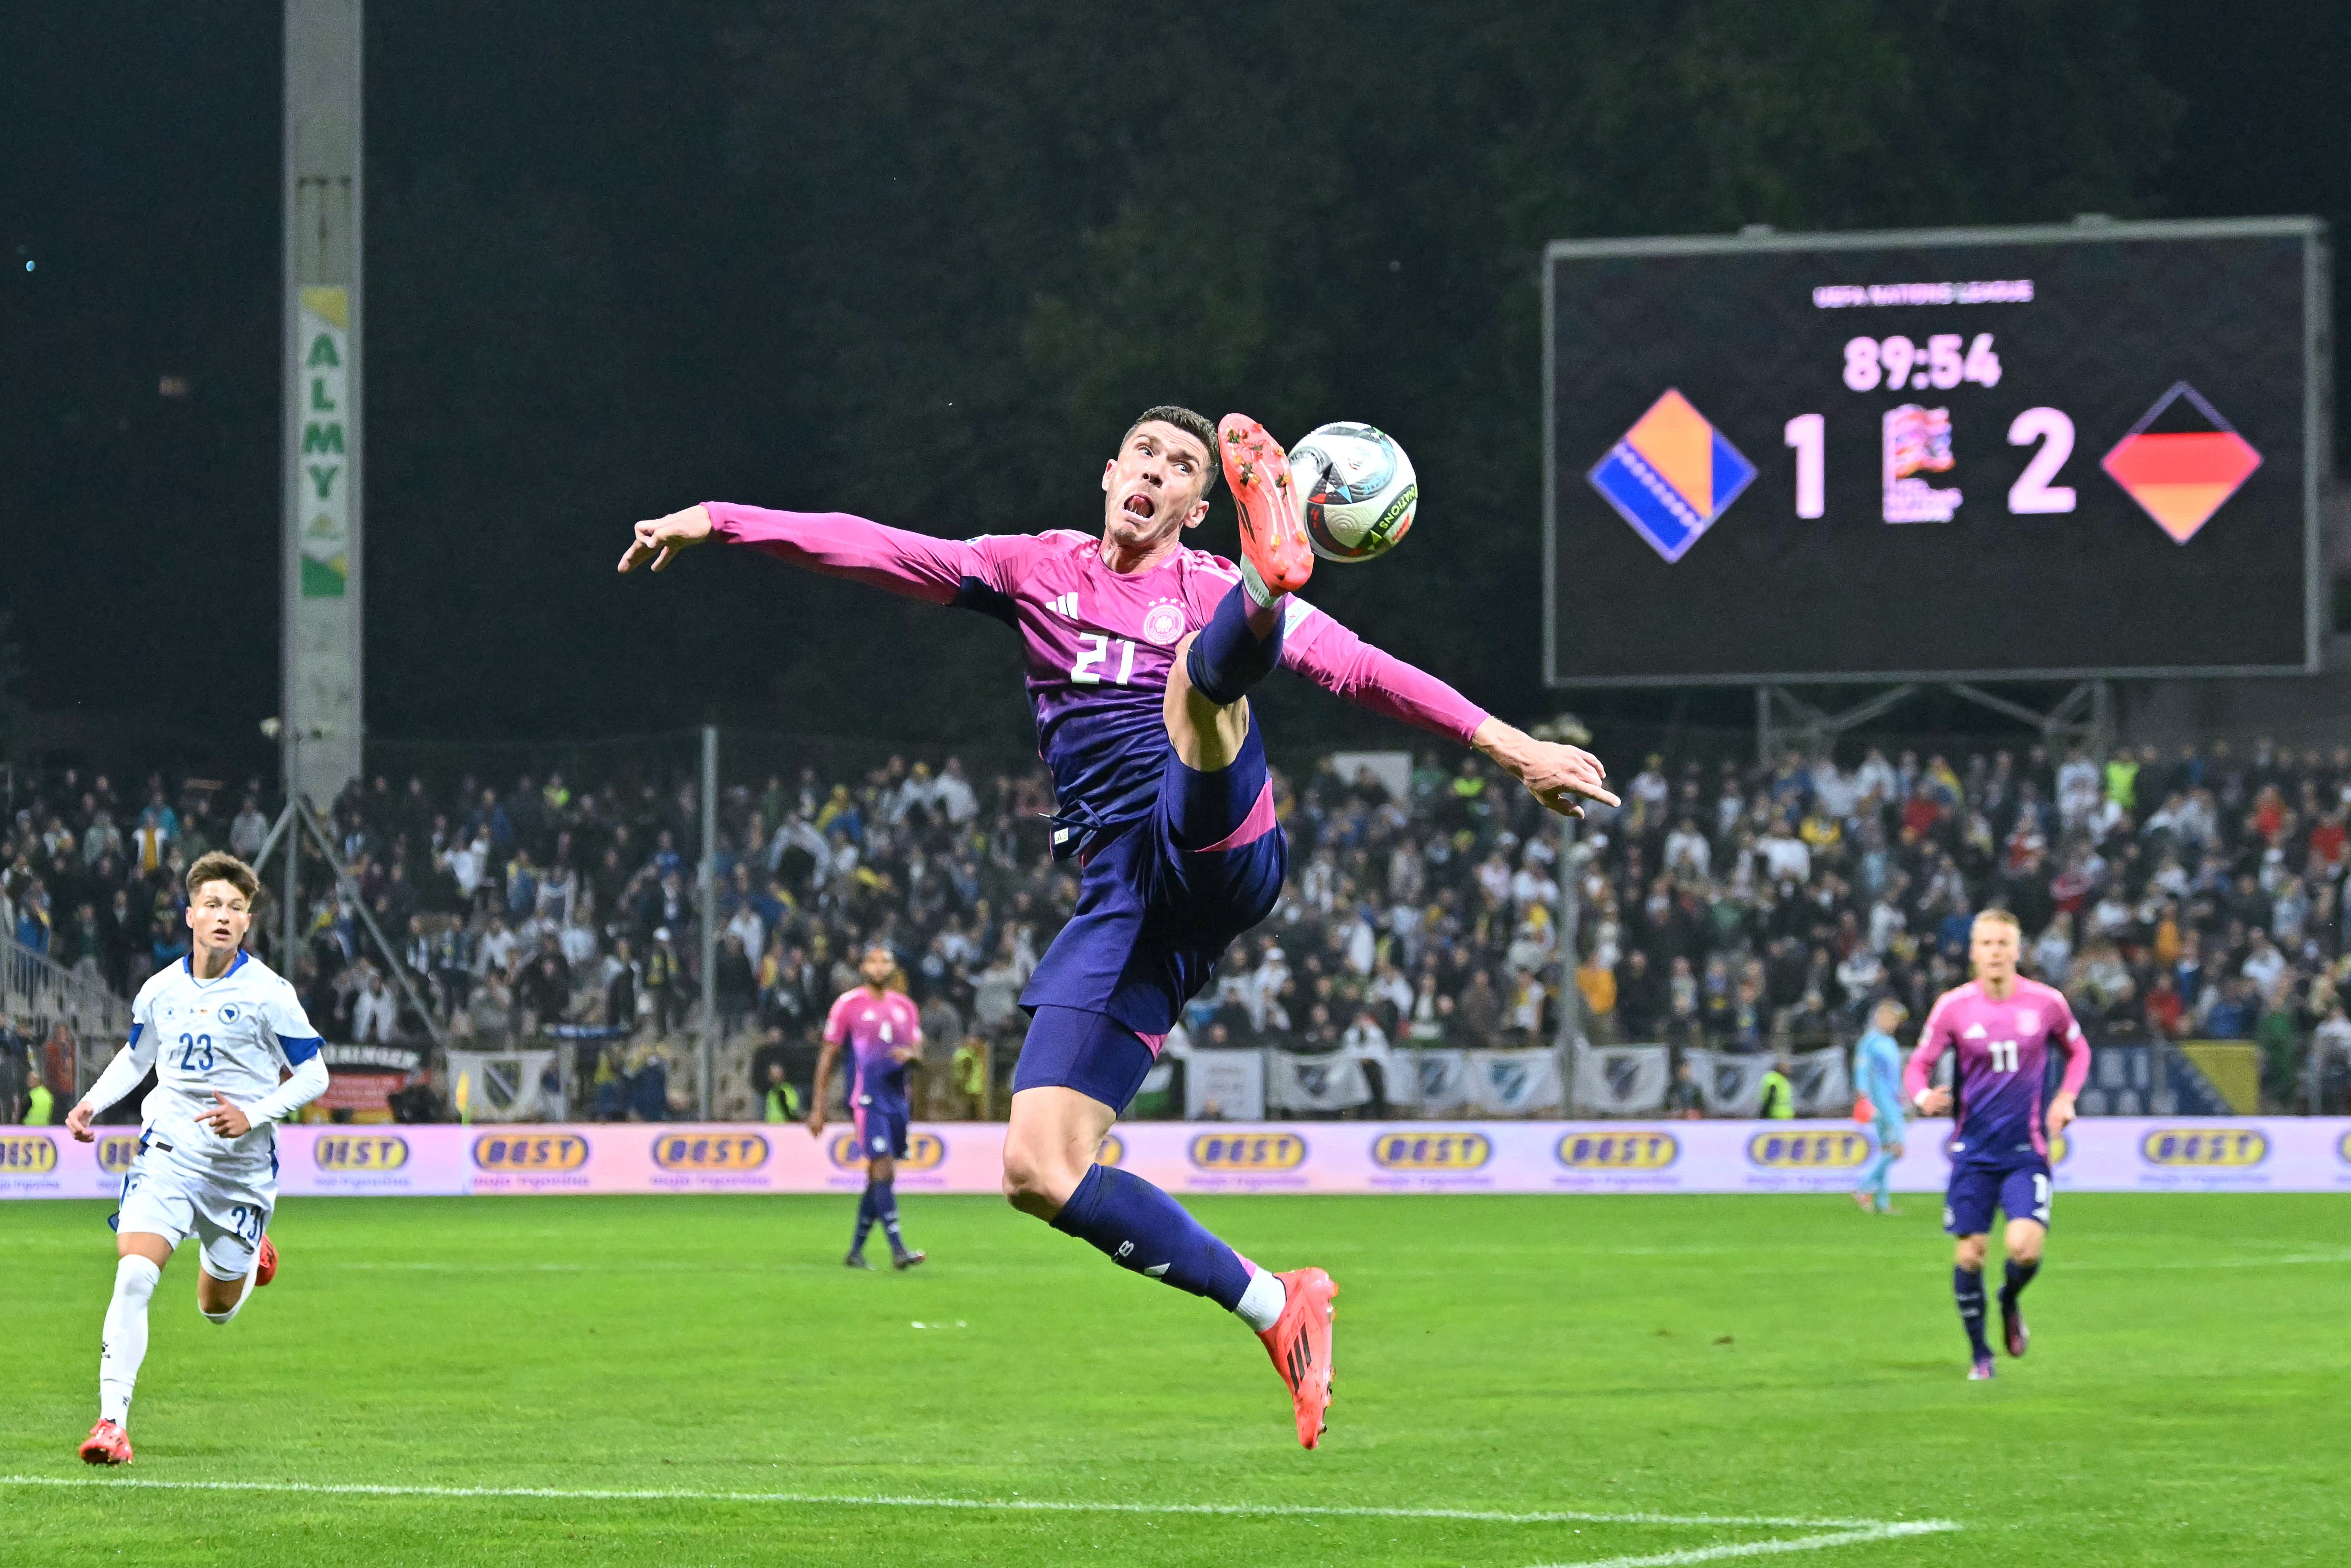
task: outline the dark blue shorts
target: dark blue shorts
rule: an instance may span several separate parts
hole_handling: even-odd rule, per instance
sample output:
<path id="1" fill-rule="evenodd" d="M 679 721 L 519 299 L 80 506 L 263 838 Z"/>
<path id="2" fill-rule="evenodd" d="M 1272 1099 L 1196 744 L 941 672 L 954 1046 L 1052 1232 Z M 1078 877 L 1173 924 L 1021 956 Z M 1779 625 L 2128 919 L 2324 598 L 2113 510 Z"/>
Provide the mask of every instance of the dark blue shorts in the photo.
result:
<path id="1" fill-rule="evenodd" d="M 1990 1232 L 1995 1206 L 2011 1221 L 2029 1218 L 2047 1228 L 2051 1223 L 2053 1191 L 2050 1169 L 2044 1159 L 2002 1166 L 1960 1164 L 1953 1166 L 1947 1192 L 1944 1229 L 1954 1236 L 1983 1235 Z"/>
<path id="2" fill-rule="evenodd" d="M 1261 736 L 1254 724 L 1232 766 L 1208 774 L 1184 766 L 1170 744 L 1165 751 L 1162 789 L 1150 816 L 1104 832 L 1085 854 L 1075 914 L 1047 950 L 1019 1000 L 1032 1011 L 1053 1006 L 1107 1015 L 1155 1047 L 1174 1025 L 1185 1002 L 1204 988 L 1230 942 L 1268 916 L 1280 898 L 1287 866 L 1287 840 L 1277 821 Z"/>
<path id="3" fill-rule="evenodd" d="M 862 1095 L 852 1103 L 852 1118 L 861 1154 L 869 1158 L 906 1156 L 909 1150 L 910 1109 L 905 1103 L 886 1102 Z"/>
<path id="4" fill-rule="evenodd" d="M 1156 1060 L 1153 1049 L 1128 1028 L 1102 1013 L 1048 1004 L 1037 1009 L 1016 1063 L 1012 1083 L 1015 1093 L 1034 1087 L 1061 1086 L 1071 1088 L 1123 1113 Z"/>

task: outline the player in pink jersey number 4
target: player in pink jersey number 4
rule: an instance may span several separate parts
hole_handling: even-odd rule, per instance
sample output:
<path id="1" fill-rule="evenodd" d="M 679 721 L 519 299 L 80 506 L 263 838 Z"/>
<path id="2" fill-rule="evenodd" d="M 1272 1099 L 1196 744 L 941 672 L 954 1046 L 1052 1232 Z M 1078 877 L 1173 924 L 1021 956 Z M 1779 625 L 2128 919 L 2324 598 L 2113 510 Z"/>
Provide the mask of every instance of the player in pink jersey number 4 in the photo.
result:
<path id="1" fill-rule="evenodd" d="M 1280 666 L 1364 706 L 1479 750 L 1560 814 L 1580 814 L 1582 799 L 1615 804 L 1597 759 L 1574 747 L 1537 741 L 1477 707 L 1447 684 L 1379 650 L 1294 595 L 1312 570 L 1285 455 L 1254 421 L 1232 414 L 1219 429 L 1191 410 L 1163 404 L 1138 416 L 1102 466 L 1100 528 L 941 539 L 842 514 L 776 511 L 714 501 L 638 524 L 619 569 L 665 568 L 680 551 L 713 539 L 746 546 L 795 566 L 996 619 L 1019 636 L 1040 752 L 1054 779 L 1053 854 L 1081 865 L 1077 908 L 1040 961 L 1019 1000 L 1032 1019 L 1015 1070 L 1003 1187 L 1013 1206 L 1100 1249 L 1121 1267 L 1218 1303 L 1256 1330 L 1290 1392 L 1300 1441 L 1316 1447 L 1331 1396 L 1331 1279 L 1319 1268 L 1277 1274 L 1251 1264 L 1148 1181 L 1095 1158 L 1115 1120 L 1136 1093 L 1184 1003 L 1205 988 L 1228 945 L 1270 913 L 1283 886 L 1288 851 L 1248 692 Z M 1220 467 L 1242 508 L 1242 564 L 1184 546 L 1184 535 L 1204 522 Z"/>
<path id="2" fill-rule="evenodd" d="M 1998 908 L 1979 913 L 1971 927 L 1970 956 L 1975 979 L 1943 995 L 1931 1010 L 1905 1071 L 1905 1091 L 1921 1113 L 1954 1115 L 1945 1228 L 1955 1239 L 1954 1293 L 1971 1351 L 1970 1380 L 1991 1379 L 1995 1364 L 1986 1334 L 1985 1267 L 1988 1235 L 1995 1206 L 2007 1215 L 2005 1281 L 1999 1295 L 2005 1350 L 2012 1358 L 2025 1355 L 2030 1337 L 2021 1308 L 2021 1294 L 2039 1270 L 2053 1207 L 2051 1156 L 2055 1141 L 2075 1116 L 2075 1098 L 2087 1077 L 2091 1052 L 2062 991 L 2017 974 L 2021 934 L 2015 916 Z M 1928 1086 L 1934 1066 L 1947 1051 L 1956 1056 L 1955 1091 Z M 2058 1092 L 2043 1104 L 2051 1054 L 2060 1048 L 2067 1058 Z"/>

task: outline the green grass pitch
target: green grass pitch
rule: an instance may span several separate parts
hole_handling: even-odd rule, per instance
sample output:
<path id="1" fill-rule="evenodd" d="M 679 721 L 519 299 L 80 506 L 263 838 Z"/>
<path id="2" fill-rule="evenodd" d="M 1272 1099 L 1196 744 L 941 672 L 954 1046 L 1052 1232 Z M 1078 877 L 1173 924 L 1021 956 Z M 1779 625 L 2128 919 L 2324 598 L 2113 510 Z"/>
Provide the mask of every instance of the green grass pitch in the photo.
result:
<path id="1" fill-rule="evenodd" d="M 2046 1271 L 2029 1297 L 2035 1347 L 1988 1385 L 1968 1385 L 1935 1201 L 1914 1195 L 1901 1218 L 1864 1219 L 1841 1197 L 1240 1197 L 1199 1202 L 1204 1220 L 1273 1267 L 1321 1262 L 1340 1281 L 1336 1402 L 1322 1451 L 1298 1448 L 1280 1383 L 1242 1326 L 1209 1305 L 1117 1270 L 1090 1249 L 987 1199 L 907 1197 L 905 1225 L 933 1261 L 909 1275 L 842 1270 L 850 1198 L 289 1199 L 277 1218 L 284 1272 L 226 1331 L 196 1315 L 192 1249 L 165 1273 L 131 1428 L 140 1459 L 128 1472 L 89 1472 L 72 1453 L 94 1415 L 99 1326 L 113 1268 L 104 1207 L 78 1202 L 0 1205 L 9 1343 L 0 1417 L 0 1562 L 35 1563 L 1108 1563 L 1670 1564 L 1771 1555 L 1837 1568 L 1894 1564 L 2342 1563 L 2351 1545 L 2351 1196 L 2064 1197 Z"/>

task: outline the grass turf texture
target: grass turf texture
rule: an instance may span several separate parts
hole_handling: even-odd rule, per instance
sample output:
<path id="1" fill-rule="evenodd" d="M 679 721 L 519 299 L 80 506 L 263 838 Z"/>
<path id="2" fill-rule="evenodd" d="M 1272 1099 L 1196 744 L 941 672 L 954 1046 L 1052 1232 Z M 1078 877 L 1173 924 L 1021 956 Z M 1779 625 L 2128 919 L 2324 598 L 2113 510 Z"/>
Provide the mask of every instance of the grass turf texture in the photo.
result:
<path id="1" fill-rule="evenodd" d="M 1050 1511 L 710 1499 L 235 1493 L 116 1484 L 209 1481 L 1260 1506 L 1954 1521 L 1959 1532 L 1849 1541 L 1786 1559 L 1844 1565 L 2324 1563 L 2351 1556 L 2351 1196 L 2067 1196 L 2031 1310 L 2035 1348 L 1989 1385 L 1969 1385 L 1934 1201 L 1913 1195 L 1902 1218 L 1865 1219 L 1840 1197 L 1249 1197 L 1199 1201 L 1200 1217 L 1261 1260 L 1324 1263 L 1341 1281 L 1334 1422 L 1317 1454 L 1297 1448 L 1282 1388 L 1246 1329 L 1209 1305 L 1117 1270 L 1089 1249 L 983 1198 L 904 1198 L 908 1235 L 934 1261 L 907 1275 L 840 1268 L 854 1202 L 840 1198 L 291 1199 L 277 1217 L 281 1276 L 225 1332 L 196 1315 L 193 1248 L 165 1271 L 131 1427 L 140 1459 L 128 1472 L 89 1472 L 72 1452 L 93 1416 L 99 1327 L 113 1269 L 103 1206 L 45 1202 L 0 1205 L 0 1277 L 10 1281 L 12 1341 L 1 1413 L 0 1559 L 29 1563 L 1375 1563 L 1494 1564 L 1710 1561 L 1721 1548 L 1810 1538 L 1817 1526 L 1321 1514 Z"/>

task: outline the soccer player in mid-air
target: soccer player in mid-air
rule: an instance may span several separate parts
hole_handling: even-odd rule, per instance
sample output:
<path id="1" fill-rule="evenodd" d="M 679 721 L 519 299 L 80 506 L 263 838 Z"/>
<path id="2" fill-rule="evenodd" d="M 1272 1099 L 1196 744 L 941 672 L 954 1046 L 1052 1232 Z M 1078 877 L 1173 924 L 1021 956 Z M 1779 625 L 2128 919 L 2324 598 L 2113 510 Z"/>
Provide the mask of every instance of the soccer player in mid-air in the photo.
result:
<path id="1" fill-rule="evenodd" d="M 905 1082 L 906 1065 L 916 1058 L 923 1040 L 917 1010 L 907 994 L 889 988 L 898 962 L 888 946 L 877 942 L 865 947 L 859 970 L 864 983 L 841 994 L 831 1007 L 823 1031 L 808 1125 L 812 1135 L 822 1136 L 831 1072 L 844 1042 L 852 1050 L 849 1097 L 858 1150 L 866 1162 L 867 1185 L 861 1198 L 852 1243 L 843 1263 L 850 1268 L 870 1269 L 862 1249 L 873 1225 L 882 1225 L 897 1270 L 923 1263 L 926 1254 L 904 1247 L 894 1197 L 894 1160 L 908 1155 L 911 1113 Z"/>
<path id="2" fill-rule="evenodd" d="M 1871 1009 L 1872 1027 L 1855 1047 L 1855 1085 L 1859 1097 L 1869 1105 L 1877 1153 L 1851 1196 L 1862 1212 L 1895 1213 L 1890 1197 L 1890 1171 L 1905 1151 L 1903 1061 L 1894 1033 L 1907 1013 L 1899 1000 L 1886 996 Z"/>
<path id="3" fill-rule="evenodd" d="M 1995 1204 L 2006 1216 L 2004 1283 L 1999 1294 L 2005 1349 L 2012 1358 L 2025 1355 L 2030 1335 L 2020 1306 L 2022 1293 L 2039 1270 L 2052 1213 L 2050 1145 L 2075 1117 L 2075 1098 L 2087 1077 L 2091 1051 L 2062 991 L 2017 974 L 2021 929 L 2014 915 L 1987 908 L 1971 924 L 1970 954 L 1974 979 L 1942 995 L 1931 1009 L 1903 1075 L 1907 1099 L 1924 1115 L 1954 1114 L 1945 1229 L 1956 1238 L 1954 1291 L 1973 1357 L 1970 1380 L 1992 1378 L 1995 1365 L 1984 1332 L 1986 1243 Z M 2050 1053 L 2061 1045 L 2067 1057 L 2059 1091 L 2043 1107 Z M 1946 1051 L 1956 1052 L 1955 1091 L 1929 1086 L 1931 1071 Z"/>
<path id="4" fill-rule="evenodd" d="M 276 1201 L 277 1167 L 274 1124 L 316 1098 L 329 1082 L 317 1037 L 291 985 L 242 949 L 259 888 L 255 872 L 227 852 L 200 856 L 185 875 L 192 952 L 147 981 L 134 1000 L 129 1041 L 68 1115 L 66 1125 L 77 1141 L 92 1141 L 92 1118 L 132 1092 L 152 1069 L 158 1082 L 143 1103 L 141 1144 L 114 1218 L 119 1261 L 111 1301 L 105 1315 L 99 1374 L 100 1415 L 78 1452 L 88 1464 L 129 1465 L 134 1458 L 127 1429 L 133 1388 L 149 1343 L 148 1307 L 163 1267 L 180 1241 L 194 1236 L 202 1248 L 196 1301 L 207 1320 L 224 1326 L 236 1316 L 253 1290 L 272 1281 L 278 1256 L 266 1232 Z"/>
<path id="5" fill-rule="evenodd" d="M 1374 710 L 1479 749 L 1557 812 L 1579 814 L 1579 798 L 1614 803 L 1597 759 L 1574 747 L 1536 741 L 1296 599 L 1313 565 L 1285 452 L 1252 420 L 1231 414 L 1217 428 L 1188 408 L 1155 406 L 1136 418 L 1102 469 L 1102 513 L 1098 535 L 1063 529 L 950 541 L 837 514 L 777 511 L 712 502 L 637 524 L 619 570 L 665 566 L 679 551 L 714 538 L 751 547 L 790 564 L 997 618 L 1022 638 L 1027 686 L 1057 801 L 1051 849 L 1081 866 L 1077 909 L 1043 956 L 1020 998 L 1032 1019 L 1015 1071 L 1003 1186 L 1013 1206 L 1095 1247 L 1122 1267 L 1217 1302 L 1255 1329 L 1290 1393 L 1300 1441 L 1316 1447 L 1330 1400 L 1332 1279 L 1320 1268 L 1275 1274 L 1249 1262 L 1144 1178 L 1095 1160 L 1113 1123 L 1136 1093 L 1183 1004 L 1205 986 L 1224 949 L 1275 906 L 1288 864 L 1263 744 L 1246 695 L 1279 665 Z M 1204 521 L 1220 464 L 1240 511 L 1241 565 L 1184 546 L 1183 535 Z"/>

